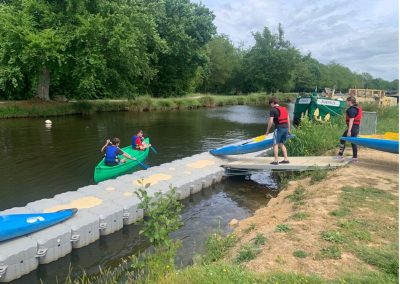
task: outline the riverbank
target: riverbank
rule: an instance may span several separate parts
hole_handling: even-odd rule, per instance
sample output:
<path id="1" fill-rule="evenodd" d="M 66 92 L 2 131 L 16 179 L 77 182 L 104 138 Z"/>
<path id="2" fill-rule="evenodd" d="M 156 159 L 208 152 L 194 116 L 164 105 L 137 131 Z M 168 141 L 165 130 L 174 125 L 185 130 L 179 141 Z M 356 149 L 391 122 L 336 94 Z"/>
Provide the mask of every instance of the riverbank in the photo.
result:
<path id="1" fill-rule="evenodd" d="M 310 176 L 290 181 L 285 189 L 277 197 L 267 201 L 268 206 L 257 210 L 254 216 L 240 221 L 233 234 L 223 237 L 217 233 L 210 236 L 206 244 L 207 254 L 195 258 L 195 264 L 184 269 L 164 271 L 152 278 L 137 283 L 161 283 L 165 284 L 186 283 L 227 283 L 347 283 L 398 283 L 398 155 L 390 154 L 367 149 L 360 149 L 360 162 L 334 171 L 312 172 Z M 116 272 L 107 271 L 99 280 L 115 279 Z"/>
<path id="2" fill-rule="evenodd" d="M 38 117 L 43 117 L 60 116 L 76 114 L 82 114 L 86 115 L 97 112 L 126 111 L 142 112 L 149 111 L 184 110 L 215 107 L 231 105 L 266 105 L 269 97 L 272 97 L 263 93 L 254 93 L 246 95 L 223 95 L 193 94 L 179 98 L 154 98 L 147 96 L 140 96 L 131 100 L 99 100 L 59 102 L 25 101 L 17 101 L 9 102 L 5 101 L 0 104 L 0 118 Z M 280 93 L 276 94 L 282 102 L 291 102 L 297 97 L 297 93 Z"/>

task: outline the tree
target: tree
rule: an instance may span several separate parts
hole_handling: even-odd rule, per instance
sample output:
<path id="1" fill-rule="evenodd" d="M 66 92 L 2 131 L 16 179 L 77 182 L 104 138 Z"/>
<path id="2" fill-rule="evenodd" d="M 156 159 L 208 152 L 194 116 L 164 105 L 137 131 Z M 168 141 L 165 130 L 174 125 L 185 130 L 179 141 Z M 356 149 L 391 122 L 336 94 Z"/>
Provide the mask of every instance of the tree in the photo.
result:
<path id="1" fill-rule="evenodd" d="M 240 71 L 242 56 L 240 50 L 234 46 L 226 35 L 218 35 L 211 40 L 207 46 L 207 54 L 209 58 L 209 62 L 207 68 L 207 74 L 201 89 L 207 92 L 230 92 L 238 88 L 236 87 L 233 78 L 235 74 Z"/>
<path id="2" fill-rule="evenodd" d="M 33 0 L 14 0 L 0 4 L 0 33 L 2 40 L 0 44 L 0 90 L 6 98 L 27 98 L 37 93 L 40 98 L 48 100 L 52 94 L 59 94 L 82 99 L 122 96 L 145 91 L 157 72 L 153 65 L 166 49 L 165 41 L 160 38 L 156 27 L 157 5 L 144 0 L 121 0 L 111 1 L 89 0 L 82 1 L 74 0 L 59 1 Z"/>
<path id="3" fill-rule="evenodd" d="M 244 69 L 247 71 L 245 80 L 248 87 L 247 91 L 251 91 L 255 90 L 260 91 L 275 91 L 288 84 L 291 79 L 293 70 L 299 55 L 299 52 L 291 46 L 290 42 L 284 40 L 284 35 L 282 27 L 279 25 L 278 34 L 273 34 L 266 26 L 261 34 L 258 32 L 253 35 L 255 39 L 255 44 L 244 57 Z"/>
<path id="4" fill-rule="evenodd" d="M 186 93 L 192 85 L 192 80 L 196 79 L 196 73 L 199 67 L 204 66 L 207 62 L 207 57 L 205 51 L 205 46 L 214 34 L 216 29 L 213 23 L 214 16 L 212 12 L 202 4 L 191 3 L 189 0 L 165 0 L 160 14 L 157 18 L 157 29 L 160 36 L 166 42 L 167 48 L 166 52 L 159 55 L 159 58 L 155 65 L 158 72 L 151 84 L 151 93 L 156 96 L 180 96 Z"/>

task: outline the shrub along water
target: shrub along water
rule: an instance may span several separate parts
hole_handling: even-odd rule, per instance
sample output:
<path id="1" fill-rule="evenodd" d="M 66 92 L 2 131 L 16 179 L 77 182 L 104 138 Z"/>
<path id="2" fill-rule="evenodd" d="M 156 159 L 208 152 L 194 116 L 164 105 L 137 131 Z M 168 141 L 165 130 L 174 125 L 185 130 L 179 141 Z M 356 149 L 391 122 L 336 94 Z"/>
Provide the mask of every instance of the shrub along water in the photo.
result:
<path id="1" fill-rule="evenodd" d="M 149 96 L 140 96 L 131 100 L 103 100 L 62 102 L 49 102 L 33 101 L 17 102 L 0 104 L 0 118 L 31 117 L 44 117 L 75 114 L 82 114 L 86 115 L 97 112 L 116 111 L 134 111 L 138 112 L 149 111 L 156 111 L 193 109 L 197 109 L 203 107 L 215 107 L 229 105 L 266 105 L 268 100 L 269 96 L 264 93 L 255 93 L 253 94 L 237 96 L 221 95 L 206 95 L 190 96 L 182 98 L 153 98 Z M 281 93 L 277 95 L 281 101 L 288 102 L 292 101 L 297 95 L 293 93 Z"/>

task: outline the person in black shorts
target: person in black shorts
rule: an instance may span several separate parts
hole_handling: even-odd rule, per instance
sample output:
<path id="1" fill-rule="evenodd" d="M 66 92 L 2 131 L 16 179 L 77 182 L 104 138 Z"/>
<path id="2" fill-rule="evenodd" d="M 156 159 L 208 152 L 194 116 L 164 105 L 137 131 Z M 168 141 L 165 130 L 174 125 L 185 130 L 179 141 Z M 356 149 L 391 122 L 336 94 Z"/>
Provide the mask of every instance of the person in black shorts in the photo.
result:
<path id="1" fill-rule="evenodd" d="M 356 97 L 351 96 L 346 99 L 346 102 L 349 107 L 346 111 L 346 120 L 347 128 L 343 133 L 342 137 L 357 137 L 359 133 L 362 116 L 362 108 L 357 104 Z M 338 160 L 344 160 L 343 156 L 345 149 L 345 141 L 341 139 L 340 142 L 339 151 L 337 157 Z M 358 162 L 358 150 L 357 145 L 352 143 L 351 143 L 353 154 L 352 158 L 352 162 Z"/>
<path id="2" fill-rule="evenodd" d="M 284 144 L 287 139 L 287 137 L 290 133 L 290 118 L 288 112 L 286 108 L 279 105 L 279 101 L 276 97 L 272 97 L 269 101 L 270 107 L 271 107 L 269 115 L 268 125 L 266 135 L 268 135 L 273 123 L 275 127 L 273 138 L 274 161 L 270 163 L 273 165 L 278 165 L 279 163 L 288 164 L 289 162 L 287 154 L 287 150 Z M 278 161 L 279 146 L 280 146 L 283 154 L 284 158 L 281 162 Z"/>

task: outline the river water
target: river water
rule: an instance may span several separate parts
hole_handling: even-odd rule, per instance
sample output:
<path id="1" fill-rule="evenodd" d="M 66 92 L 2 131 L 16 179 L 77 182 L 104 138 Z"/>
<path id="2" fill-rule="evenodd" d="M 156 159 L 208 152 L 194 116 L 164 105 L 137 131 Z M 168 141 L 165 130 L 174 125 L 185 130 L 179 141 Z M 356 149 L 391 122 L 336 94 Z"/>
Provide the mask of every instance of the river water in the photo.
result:
<path id="1" fill-rule="evenodd" d="M 219 108 L 184 111 L 152 112 L 139 113 L 127 112 L 100 113 L 87 116 L 68 116 L 51 118 L 53 123 L 51 127 L 46 127 L 43 119 L 20 119 L 0 120 L 0 210 L 23 205 L 31 201 L 46 198 L 93 183 L 93 169 L 101 158 L 100 149 L 106 139 L 116 136 L 122 140 L 121 145 L 129 144 L 132 135 L 139 129 L 143 129 L 159 153 L 151 154 L 146 162 L 150 166 L 172 161 L 176 159 L 202 152 L 236 141 L 263 134 L 266 128 L 267 111 L 264 107 L 241 106 L 232 106 Z M 254 175 L 249 179 L 242 177 L 232 177 L 183 201 L 185 206 L 182 215 L 185 225 L 173 235 L 183 241 L 183 247 L 179 250 L 177 261 L 179 265 L 186 265 L 191 263 L 193 255 L 204 251 L 204 242 L 209 234 L 217 230 L 227 233 L 230 229 L 227 224 L 232 218 L 242 219 L 252 215 L 255 210 L 267 204 L 266 192 L 276 189 L 274 181 L 265 173 Z M 102 238 L 90 246 L 74 251 L 69 255 L 51 264 L 40 266 L 38 270 L 14 282 L 19 283 L 34 283 L 41 279 L 46 283 L 54 283 L 57 278 L 62 281 L 68 273 L 69 267 L 73 268 L 73 275 L 79 275 L 84 268 L 88 274 L 97 272 L 99 265 L 106 266 L 115 265 L 123 257 L 142 251 L 148 247 L 148 243 L 139 234 L 139 225 L 131 225 L 114 234 Z"/>

